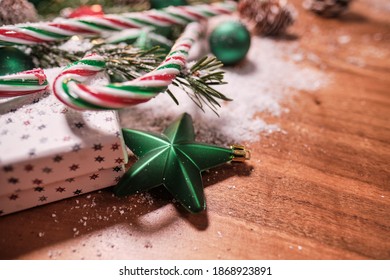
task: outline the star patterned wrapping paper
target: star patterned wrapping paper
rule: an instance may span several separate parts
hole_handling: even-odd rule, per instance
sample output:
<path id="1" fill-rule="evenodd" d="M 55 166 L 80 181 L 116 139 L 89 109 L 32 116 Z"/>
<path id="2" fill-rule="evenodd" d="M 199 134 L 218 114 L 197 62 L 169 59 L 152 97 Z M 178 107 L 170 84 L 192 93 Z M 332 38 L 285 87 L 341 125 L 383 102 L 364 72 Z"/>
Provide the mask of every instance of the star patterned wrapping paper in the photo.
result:
<path id="1" fill-rule="evenodd" d="M 124 173 L 124 165 L 127 161 L 127 156 L 116 112 L 111 111 L 97 112 L 92 111 L 80 112 L 69 109 L 56 100 L 54 96 L 48 93 L 0 101 L 0 215 L 6 214 L 92 191 L 114 185 Z"/>

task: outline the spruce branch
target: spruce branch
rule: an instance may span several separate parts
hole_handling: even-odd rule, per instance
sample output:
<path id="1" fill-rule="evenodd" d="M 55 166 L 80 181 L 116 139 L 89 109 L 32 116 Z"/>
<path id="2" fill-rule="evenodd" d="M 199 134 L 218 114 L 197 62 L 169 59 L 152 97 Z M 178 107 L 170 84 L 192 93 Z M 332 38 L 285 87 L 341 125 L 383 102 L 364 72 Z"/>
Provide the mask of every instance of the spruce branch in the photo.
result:
<path id="1" fill-rule="evenodd" d="M 44 68 L 49 68 L 53 67 L 64 66 L 81 59 L 86 54 L 92 52 L 107 57 L 106 62 L 107 72 L 111 80 L 117 82 L 121 82 L 134 79 L 145 73 L 153 70 L 157 65 L 163 61 L 165 54 L 163 50 L 158 47 L 154 47 L 148 50 L 141 50 L 130 45 L 104 45 L 102 44 L 94 47 L 87 52 L 73 52 L 62 49 L 56 44 L 42 44 L 32 46 L 30 54 L 36 62 L 37 66 Z"/>
<path id="2" fill-rule="evenodd" d="M 153 70 L 163 61 L 166 55 L 163 49 L 158 47 L 154 47 L 148 50 L 141 50 L 130 45 L 115 45 L 99 44 L 94 46 L 87 52 L 73 52 L 60 48 L 58 44 L 41 44 L 32 46 L 30 55 L 38 62 L 37 66 L 44 68 L 49 68 L 57 66 L 64 66 L 81 59 L 85 54 L 93 52 L 106 57 L 106 70 L 111 82 L 122 82 L 132 80 L 141 76 L 144 74 Z M 224 80 L 224 73 L 221 69 L 224 64 L 214 57 L 205 56 L 190 67 L 184 67 L 171 84 L 184 91 L 195 104 L 204 112 L 204 106 L 209 107 L 212 111 L 218 115 L 217 110 L 221 106 L 219 102 L 231 100 L 212 86 L 227 84 Z M 172 98 L 175 103 L 179 105 L 178 101 L 169 88 L 166 92 Z"/>
<path id="3" fill-rule="evenodd" d="M 76 61 L 83 57 L 84 53 L 76 52 L 72 52 L 65 50 L 61 49 L 58 44 L 42 43 L 44 44 L 40 44 L 34 45 L 30 47 L 31 50 L 29 55 L 32 57 L 36 65 L 42 68 L 49 68 L 63 66 Z"/>
<path id="4" fill-rule="evenodd" d="M 141 76 L 143 74 L 151 71 L 164 60 L 165 54 L 163 50 L 157 46 L 147 50 L 141 50 L 128 45 L 121 47 L 117 45 L 113 46 L 103 46 L 93 50 L 94 52 L 107 57 L 106 65 L 108 76 L 109 74 L 111 81 L 120 82 L 131 80 Z"/>
<path id="5" fill-rule="evenodd" d="M 219 60 L 214 57 L 205 56 L 188 69 L 184 69 L 175 79 L 172 84 L 177 87 L 183 90 L 196 105 L 204 112 L 204 105 L 205 105 L 218 115 L 217 110 L 221 105 L 219 104 L 220 100 L 225 101 L 233 101 L 211 86 L 226 84 L 224 80 L 224 72 L 220 70 L 223 65 Z M 172 92 L 168 90 L 167 92 L 174 100 L 177 105 L 178 103 L 177 99 L 173 96 Z"/>

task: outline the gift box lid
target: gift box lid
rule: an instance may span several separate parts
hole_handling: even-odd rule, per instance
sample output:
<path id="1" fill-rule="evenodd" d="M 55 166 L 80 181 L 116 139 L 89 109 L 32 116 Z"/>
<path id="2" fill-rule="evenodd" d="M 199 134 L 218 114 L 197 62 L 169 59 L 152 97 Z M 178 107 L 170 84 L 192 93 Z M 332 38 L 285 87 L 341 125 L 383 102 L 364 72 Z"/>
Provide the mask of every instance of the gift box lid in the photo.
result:
<path id="1" fill-rule="evenodd" d="M 118 119 L 117 113 L 113 111 L 94 111 L 80 112 L 69 109 L 56 100 L 54 96 L 48 93 L 38 95 L 22 97 L 0 103 L 0 195 L 44 185 L 100 170 L 122 165 L 127 162 L 127 155 Z"/>

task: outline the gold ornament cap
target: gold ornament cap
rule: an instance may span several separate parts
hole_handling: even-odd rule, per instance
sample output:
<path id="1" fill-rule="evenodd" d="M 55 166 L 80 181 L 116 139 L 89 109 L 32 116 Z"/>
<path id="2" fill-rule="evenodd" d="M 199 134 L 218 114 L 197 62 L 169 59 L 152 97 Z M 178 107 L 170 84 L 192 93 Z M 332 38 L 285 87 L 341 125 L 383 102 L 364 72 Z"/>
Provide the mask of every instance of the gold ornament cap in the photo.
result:
<path id="1" fill-rule="evenodd" d="M 250 150 L 246 149 L 246 147 L 242 145 L 234 144 L 236 145 L 232 145 L 231 148 L 233 153 L 233 157 L 232 162 L 244 162 L 251 159 L 251 154 Z"/>

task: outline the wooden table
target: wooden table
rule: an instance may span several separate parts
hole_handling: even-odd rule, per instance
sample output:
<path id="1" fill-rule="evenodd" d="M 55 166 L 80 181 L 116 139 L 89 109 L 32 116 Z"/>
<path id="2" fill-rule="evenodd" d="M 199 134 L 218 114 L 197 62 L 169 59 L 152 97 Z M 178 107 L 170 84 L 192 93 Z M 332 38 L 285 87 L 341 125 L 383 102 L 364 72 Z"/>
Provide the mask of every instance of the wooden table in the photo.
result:
<path id="1" fill-rule="evenodd" d="M 390 97 L 390 13 L 387 1 L 358 0 L 352 5 L 351 12 L 339 19 L 325 20 L 301 9 L 299 1 L 292 1 L 299 10 L 299 19 L 290 31 L 297 38 L 303 50 L 316 54 L 322 61 L 328 74 L 332 75 L 332 82 L 315 94 L 302 92 L 285 105 L 291 111 L 277 118 L 262 116 L 279 124 L 288 134 L 274 133 L 256 143 L 248 143 L 254 159 L 245 165 L 226 165 L 204 174 L 208 210 L 198 215 L 191 215 L 172 204 L 170 196 L 162 188 L 147 194 L 118 199 L 107 190 L 62 201 L 0 218 L 0 259 L 43 259 L 390 259 Z M 335 36 L 342 33 L 350 35 L 351 43 L 334 46 Z M 313 25 L 318 26 L 320 37 L 311 32 Z M 347 57 L 358 57 L 362 60 L 352 61 Z"/>

